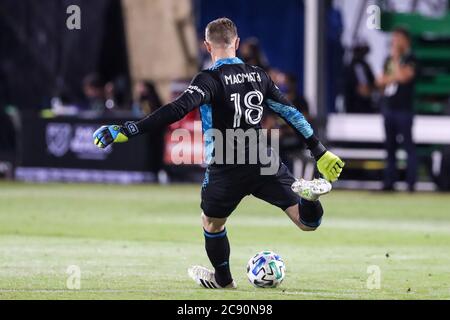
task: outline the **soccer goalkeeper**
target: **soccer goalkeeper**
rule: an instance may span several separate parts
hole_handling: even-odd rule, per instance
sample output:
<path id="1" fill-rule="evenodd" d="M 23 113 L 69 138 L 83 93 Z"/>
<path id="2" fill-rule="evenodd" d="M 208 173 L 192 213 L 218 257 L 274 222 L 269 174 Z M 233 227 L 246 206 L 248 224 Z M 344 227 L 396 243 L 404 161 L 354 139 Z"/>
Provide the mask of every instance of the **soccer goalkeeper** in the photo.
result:
<path id="1" fill-rule="evenodd" d="M 290 218 L 302 231 L 313 231 L 319 227 L 323 214 L 323 209 L 318 197 L 331 191 L 331 183 L 339 178 L 344 164 L 337 156 L 328 151 L 315 136 L 313 130 L 302 114 L 286 99 L 267 74 L 260 68 L 243 63 L 236 55 L 240 40 L 234 23 L 225 17 L 208 23 L 205 34 L 205 45 L 215 64 L 208 70 L 203 71 L 196 75 L 188 89 L 174 101 L 164 106 L 140 121 L 116 125 L 103 126 L 94 133 L 94 142 L 99 148 L 104 148 L 113 143 L 125 142 L 137 135 L 147 133 L 153 130 L 159 130 L 180 119 L 199 106 L 205 138 L 206 158 L 210 160 L 222 151 L 216 140 L 205 136 L 210 128 L 225 134 L 228 130 L 239 131 L 260 130 L 263 106 L 270 108 L 293 127 L 306 144 L 317 162 L 318 170 L 325 179 L 317 179 L 312 181 L 296 180 L 283 163 L 279 163 L 275 173 L 267 175 L 261 174 L 262 164 L 237 164 L 209 162 L 201 192 L 202 218 L 206 251 L 214 270 L 198 266 L 191 267 L 187 272 L 201 286 L 212 289 L 229 288 L 237 288 L 230 271 L 230 247 L 225 226 L 227 219 L 244 197 L 251 194 L 285 211 Z M 246 151 L 250 150 L 252 146 L 248 139 L 242 139 Z M 267 153 L 271 152 L 267 146 Z"/>

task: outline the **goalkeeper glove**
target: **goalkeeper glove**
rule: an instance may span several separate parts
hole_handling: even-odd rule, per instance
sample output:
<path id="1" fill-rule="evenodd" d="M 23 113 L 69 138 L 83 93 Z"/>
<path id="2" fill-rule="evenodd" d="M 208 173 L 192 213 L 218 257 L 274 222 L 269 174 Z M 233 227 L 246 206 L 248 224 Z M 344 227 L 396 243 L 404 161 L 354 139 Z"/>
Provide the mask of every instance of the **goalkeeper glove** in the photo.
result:
<path id="1" fill-rule="evenodd" d="M 129 137 L 128 131 L 124 126 L 118 125 L 111 125 L 107 126 L 103 126 L 96 130 L 93 135 L 94 140 L 94 144 L 103 149 L 113 143 L 123 143 L 128 141 Z"/>
<path id="2" fill-rule="evenodd" d="M 327 180 L 331 182 L 335 182 L 339 177 L 345 164 L 339 157 L 328 151 L 326 151 L 319 159 L 317 162 L 317 166 L 319 171 L 323 176 Z"/>

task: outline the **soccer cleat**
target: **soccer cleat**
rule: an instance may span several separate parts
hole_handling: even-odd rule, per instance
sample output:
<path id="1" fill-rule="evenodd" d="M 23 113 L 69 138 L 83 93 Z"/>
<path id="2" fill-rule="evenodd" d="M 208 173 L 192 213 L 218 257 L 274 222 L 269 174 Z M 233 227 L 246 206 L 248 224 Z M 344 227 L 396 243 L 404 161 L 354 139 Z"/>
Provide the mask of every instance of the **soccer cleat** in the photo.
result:
<path id="1" fill-rule="evenodd" d="M 234 280 L 228 285 L 222 288 L 216 281 L 214 272 L 204 267 L 200 266 L 194 266 L 188 269 L 188 275 L 199 285 L 207 289 L 233 289 L 238 288 Z"/>
<path id="2" fill-rule="evenodd" d="M 294 182 L 291 187 L 293 191 L 299 194 L 301 198 L 310 201 L 318 201 L 319 197 L 328 193 L 331 191 L 332 187 L 331 183 L 324 179 L 315 179 L 311 181 L 303 180 L 305 179 L 301 179 Z"/>

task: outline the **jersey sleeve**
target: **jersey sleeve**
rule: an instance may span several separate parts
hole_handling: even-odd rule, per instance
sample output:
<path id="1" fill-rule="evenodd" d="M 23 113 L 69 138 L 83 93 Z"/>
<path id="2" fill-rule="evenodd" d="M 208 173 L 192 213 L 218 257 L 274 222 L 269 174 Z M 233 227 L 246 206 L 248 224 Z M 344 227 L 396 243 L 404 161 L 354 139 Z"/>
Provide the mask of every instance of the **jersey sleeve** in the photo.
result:
<path id="1" fill-rule="evenodd" d="M 125 127 L 128 131 L 129 135 L 132 136 L 146 133 L 151 131 L 160 129 L 180 120 L 189 113 L 201 105 L 209 103 L 215 91 L 215 86 L 214 79 L 207 72 L 202 72 L 196 75 L 186 90 L 174 101 L 160 108 L 140 121 L 126 123 Z"/>
<path id="2" fill-rule="evenodd" d="M 275 84 L 270 77 L 266 73 L 267 83 L 267 90 L 265 100 L 266 105 L 288 123 L 297 133 L 306 144 L 316 159 L 323 155 L 326 151 L 325 147 L 319 141 L 314 134 L 314 130 L 301 112 L 289 101 Z"/>

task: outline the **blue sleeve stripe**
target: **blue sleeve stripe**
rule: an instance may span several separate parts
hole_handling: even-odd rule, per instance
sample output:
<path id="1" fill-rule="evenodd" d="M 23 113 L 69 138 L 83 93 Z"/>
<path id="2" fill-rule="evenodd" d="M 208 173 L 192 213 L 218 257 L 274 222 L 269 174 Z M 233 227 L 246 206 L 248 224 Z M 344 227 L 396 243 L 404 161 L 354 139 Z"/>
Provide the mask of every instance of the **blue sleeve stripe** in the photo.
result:
<path id="1" fill-rule="evenodd" d="M 282 117 L 287 121 L 293 126 L 307 139 L 313 136 L 314 132 L 311 126 L 305 118 L 302 113 L 295 108 L 291 106 L 285 105 L 270 99 L 266 101 L 271 109 Z"/>
<path id="2" fill-rule="evenodd" d="M 202 129 L 204 136 L 204 147 L 205 160 L 206 164 L 210 164 L 212 160 L 212 157 L 214 149 L 214 140 L 211 135 L 211 132 L 209 131 L 212 127 L 213 118 L 212 117 L 212 110 L 211 105 L 202 105 L 200 108 L 201 119 L 202 123 Z"/>

